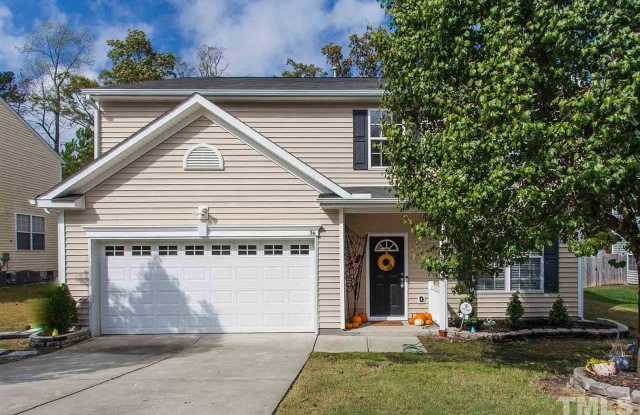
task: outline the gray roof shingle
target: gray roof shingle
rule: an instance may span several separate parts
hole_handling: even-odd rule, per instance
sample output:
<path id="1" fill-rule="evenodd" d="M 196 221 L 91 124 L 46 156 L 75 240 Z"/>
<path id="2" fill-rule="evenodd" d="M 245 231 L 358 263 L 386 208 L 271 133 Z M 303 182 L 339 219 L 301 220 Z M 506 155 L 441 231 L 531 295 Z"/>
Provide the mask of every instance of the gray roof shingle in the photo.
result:
<path id="1" fill-rule="evenodd" d="M 348 78 L 332 77 L 310 77 L 300 78 L 278 77 L 213 77 L 209 78 L 187 77 L 185 78 L 169 79 L 139 82 L 134 84 L 125 84 L 106 86 L 98 89 L 153 89 L 216 90 L 313 90 L 321 91 L 326 90 L 375 90 L 382 89 L 381 79 L 353 77 Z"/>

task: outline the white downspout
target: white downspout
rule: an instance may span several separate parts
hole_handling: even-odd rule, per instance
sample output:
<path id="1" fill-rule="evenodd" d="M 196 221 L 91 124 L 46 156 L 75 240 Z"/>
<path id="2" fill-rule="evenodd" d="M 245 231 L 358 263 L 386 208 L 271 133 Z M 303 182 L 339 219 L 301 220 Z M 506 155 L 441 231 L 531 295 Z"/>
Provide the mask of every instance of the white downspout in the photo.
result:
<path id="1" fill-rule="evenodd" d="M 346 310 L 345 267 L 345 232 L 344 213 L 344 209 L 339 209 L 339 218 L 338 222 L 339 226 L 339 271 L 340 279 L 339 283 L 340 291 L 340 303 L 339 301 L 340 309 L 340 329 L 345 330 Z"/>
<path id="2" fill-rule="evenodd" d="M 98 159 L 101 154 L 101 111 L 99 102 L 95 102 L 90 98 L 88 98 L 94 109 L 94 159 Z"/>
<path id="3" fill-rule="evenodd" d="M 58 283 L 66 283 L 66 243 L 65 220 L 65 210 L 60 210 L 58 217 L 57 229 L 58 247 Z"/>

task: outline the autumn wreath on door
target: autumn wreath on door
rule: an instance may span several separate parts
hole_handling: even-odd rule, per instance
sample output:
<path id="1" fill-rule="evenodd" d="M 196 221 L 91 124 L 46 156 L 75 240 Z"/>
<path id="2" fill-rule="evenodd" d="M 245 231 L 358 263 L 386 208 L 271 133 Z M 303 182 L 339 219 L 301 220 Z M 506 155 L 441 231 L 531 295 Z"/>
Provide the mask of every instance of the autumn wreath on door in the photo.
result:
<path id="1" fill-rule="evenodd" d="M 393 241 L 389 239 L 383 239 L 378 242 L 374 248 L 374 252 L 384 253 L 378 257 L 377 261 L 377 265 L 380 270 L 384 272 L 390 271 L 395 268 L 396 263 L 396 259 L 390 252 L 399 252 L 399 248 L 397 244 Z"/>

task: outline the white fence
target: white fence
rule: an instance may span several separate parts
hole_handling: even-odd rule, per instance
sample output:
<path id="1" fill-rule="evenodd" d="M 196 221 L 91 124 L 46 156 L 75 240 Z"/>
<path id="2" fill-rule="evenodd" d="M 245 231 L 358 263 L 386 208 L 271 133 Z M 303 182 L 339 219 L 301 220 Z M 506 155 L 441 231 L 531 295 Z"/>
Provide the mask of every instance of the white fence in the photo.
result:
<path id="1" fill-rule="evenodd" d="M 428 281 L 429 310 L 432 316 L 433 320 L 442 330 L 446 330 L 448 327 L 448 284 L 447 280 L 439 280 L 435 281 Z"/>

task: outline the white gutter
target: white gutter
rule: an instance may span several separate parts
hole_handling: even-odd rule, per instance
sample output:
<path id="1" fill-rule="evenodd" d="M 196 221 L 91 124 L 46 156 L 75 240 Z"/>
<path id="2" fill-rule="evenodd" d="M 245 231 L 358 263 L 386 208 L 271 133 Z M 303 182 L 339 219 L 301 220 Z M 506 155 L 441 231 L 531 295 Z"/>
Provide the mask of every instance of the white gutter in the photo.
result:
<path id="1" fill-rule="evenodd" d="M 382 97 L 384 90 L 380 89 L 352 90 L 279 90 L 249 89 L 133 89 L 117 88 L 111 89 L 91 88 L 81 90 L 85 94 L 96 97 L 103 96 L 189 96 L 195 94 L 206 96 L 229 97 L 269 97 L 273 96 L 282 97 L 296 97 L 300 96 L 307 97 Z"/>

